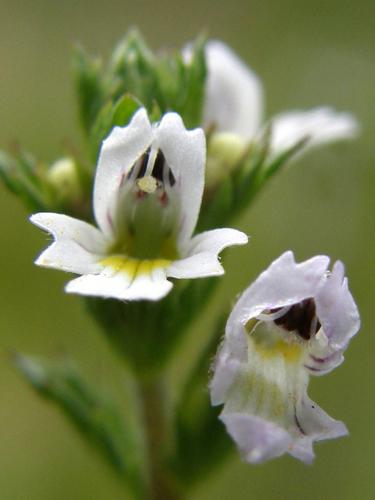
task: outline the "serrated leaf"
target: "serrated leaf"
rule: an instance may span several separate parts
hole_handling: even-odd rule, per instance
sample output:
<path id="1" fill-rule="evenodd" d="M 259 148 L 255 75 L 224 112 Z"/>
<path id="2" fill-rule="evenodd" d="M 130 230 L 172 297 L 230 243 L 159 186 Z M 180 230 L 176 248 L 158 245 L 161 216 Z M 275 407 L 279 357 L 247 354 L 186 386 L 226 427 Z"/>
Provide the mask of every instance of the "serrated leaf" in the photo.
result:
<path id="1" fill-rule="evenodd" d="M 125 480 L 133 492 L 136 498 L 143 498 L 145 487 L 143 473 L 141 449 L 142 447 L 134 432 L 125 426 L 125 418 L 112 400 L 100 394 L 81 377 L 70 361 L 52 362 L 38 359 L 34 357 L 16 354 L 15 359 L 15 364 L 26 379 L 42 397 L 56 404 L 89 442 L 96 447 L 115 469 Z"/>

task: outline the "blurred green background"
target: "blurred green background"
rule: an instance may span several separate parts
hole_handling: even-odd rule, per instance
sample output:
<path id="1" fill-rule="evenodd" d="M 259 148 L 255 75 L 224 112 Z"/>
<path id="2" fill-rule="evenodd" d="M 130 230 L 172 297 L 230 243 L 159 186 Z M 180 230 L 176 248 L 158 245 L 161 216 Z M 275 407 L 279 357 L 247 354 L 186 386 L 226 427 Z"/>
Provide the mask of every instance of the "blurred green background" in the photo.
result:
<path id="1" fill-rule="evenodd" d="M 375 3 L 371 0 L 357 1 L 335 0 L 317 1 L 285 0 L 216 2 L 207 0 L 174 1 L 84 0 L 0 0 L 0 145 L 4 149 L 18 141 L 41 158 L 52 161 L 66 144 L 80 144 L 69 68 L 72 43 L 81 41 L 90 51 L 106 55 L 129 26 L 137 25 L 153 47 L 181 46 L 203 29 L 231 45 L 259 74 L 265 85 L 268 116 L 282 110 L 327 104 L 355 113 L 363 127 L 360 140 L 312 152 L 271 183 L 236 225 L 253 236 L 249 247 L 228 250 L 225 276 L 217 296 L 217 304 L 228 304 L 270 261 L 286 249 L 293 248 L 299 261 L 320 252 L 343 260 L 363 318 L 362 331 L 349 348 L 345 364 L 329 376 L 311 381 L 310 394 L 333 416 L 346 422 L 351 432 L 350 438 L 316 445 L 317 460 L 310 468 L 288 457 L 260 466 L 247 466 L 235 456 L 191 494 L 191 500 L 255 499 L 260 500 L 375 499 L 374 475 L 375 411 L 373 396 L 375 380 L 372 312 L 375 293 L 374 251 L 375 165 L 373 138 L 375 131 Z M 121 484 L 76 434 L 57 411 L 38 399 L 11 367 L 8 351 L 15 350 L 53 356 L 65 351 L 73 355 L 100 387 L 122 389 L 119 363 L 75 296 L 63 295 L 63 283 L 68 278 L 61 273 L 35 268 L 31 261 L 45 245 L 46 237 L 30 225 L 21 204 L 1 187 L 0 304 L 0 500 L 95 500 L 124 498 Z M 199 343 L 213 314 L 213 305 L 192 332 L 193 342 Z M 192 351 L 187 343 L 179 350 L 179 361 L 171 368 L 178 377 L 182 358 Z"/>

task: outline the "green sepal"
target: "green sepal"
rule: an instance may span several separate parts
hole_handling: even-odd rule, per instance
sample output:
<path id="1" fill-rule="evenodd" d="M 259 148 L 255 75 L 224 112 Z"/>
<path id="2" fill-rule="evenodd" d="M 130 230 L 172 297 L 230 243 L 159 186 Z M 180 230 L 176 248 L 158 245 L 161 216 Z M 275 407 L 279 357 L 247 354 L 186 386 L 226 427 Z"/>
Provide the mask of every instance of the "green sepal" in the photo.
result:
<path id="1" fill-rule="evenodd" d="M 105 102 L 115 102 L 125 94 L 130 94 L 142 104 L 152 116 L 152 121 L 155 121 L 155 109 L 159 108 L 158 119 L 165 113 L 169 111 L 175 111 L 181 115 L 187 128 L 197 127 L 201 125 L 206 75 L 205 46 L 205 39 L 200 37 L 192 44 L 191 55 L 188 62 L 180 52 L 166 53 L 159 56 L 154 54 L 137 31 L 132 30 L 127 35 L 118 45 L 115 49 L 106 71 L 102 71 L 105 93 Z"/>
<path id="2" fill-rule="evenodd" d="M 105 457 L 110 464 L 121 476 L 132 491 L 136 498 L 144 498 L 145 485 L 144 476 L 142 451 L 143 447 L 139 433 L 128 427 L 129 421 L 108 395 L 99 394 L 97 388 L 90 385 L 83 379 L 71 361 L 67 360 L 56 362 L 48 361 L 25 355 L 15 354 L 15 365 L 40 396 L 47 400 L 56 404 L 63 412 L 68 419 L 85 438 L 90 443 Z"/>
<path id="3" fill-rule="evenodd" d="M 155 100 L 161 108 L 164 108 L 162 96 L 156 70 L 156 58 L 138 31 L 132 30 L 128 34 L 116 47 L 111 60 L 107 77 L 108 86 L 111 97 L 115 100 L 122 96 L 123 94 L 128 93 L 136 97 L 150 111 Z"/>
<path id="4" fill-rule="evenodd" d="M 183 280 L 175 282 L 173 290 L 163 299 L 157 302 L 147 301 L 130 301 L 126 303 L 116 300 L 89 297 L 85 299 L 89 311 L 101 326 L 106 336 L 113 345 L 116 351 L 120 353 L 139 378 L 148 379 L 156 375 L 166 365 L 188 328 L 205 308 L 219 281 L 219 277 L 193 280 Z"/>
<path id="5" fill-rule="evenodd" d="M 108 101 L 100 110 L 90 132 L 90 145 L 93 162 L 96 162 L 99 150 L 103 141 L 109 134 L 113 127 L 118 126 L 124 126 L 128 124 L 133 114 L 143 105 L 136 98 L 129 94 L 125 94 L 114 103 L 112 101 Z"/>
<path id="6" fill-rule="evenodd" d="M 186 127 L 190 128 L 201 126 L 203 119 L 203 109 L 205 94 L 207 71 L 205 52 L 206 38 L 201 35 L 192 45 L 191 62 L 182 62 L 182 73 L 184 78 L 181 82 L 179 100 L 177 109 L 184 118 Z M 181 56 L 179 56 L 181 61 Z"/>
<path id="7" fill-rule="evenodd" d="M 164 104 L 163 111 L 175 111 L 181 115 L 187 128 L 194 128 L 202 125 L 202 113 L 206 78 L 205 41 L 204 37 L 200 37 L 192 44 L 190 57 L 187 61 L 179 51 L 172 54 L 168 54 L 158 59 L 157 70 L 158 80 L 160 85 Z"/>

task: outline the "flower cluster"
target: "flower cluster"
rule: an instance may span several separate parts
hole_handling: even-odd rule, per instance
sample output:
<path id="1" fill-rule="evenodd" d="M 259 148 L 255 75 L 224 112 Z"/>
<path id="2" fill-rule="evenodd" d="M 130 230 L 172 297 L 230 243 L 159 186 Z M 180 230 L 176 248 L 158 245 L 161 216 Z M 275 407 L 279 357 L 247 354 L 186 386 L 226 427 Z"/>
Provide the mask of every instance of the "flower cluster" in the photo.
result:
<path id="1" fill-rule="evenodd" d="M 222 275 L 224 271 L 218 255 L 227 246 L 247 244 L 248 238 L 243 232 L 229 228 L 216 228 L 194 235 L 200 212 L 206 181 L 212 175 L 213 156 L 228 154 L 232 160 L 238 158 L 269 131 L 269 153 L 272 158 L 304 141 L 304 149 L 331 141 L 353 137 L 359 129 L 355 120 L 349 113 L 339 113 L 328 107 L 279 114 L 267 122 L 263 121 L 263 90 L 258 77 L 223 43 L 209 40 L 204 49 L 207 76 L 205 80 L 200 127 L 187 131 L 180 113 L 165 111 L 155 120 L 149 108 L 139 107 L 124 124 L 112 127 L 100 148 L 93 189 L 93 218 L 87 222 L 61 213 L 41 212 L 31 216 L 31 222 L 52 235 L 55 241 L 35 261 L 38 265 L 62 270 L 80 275 L 67 284 L 66 292 L 131 301 L 158 301 L 167 295 L 173 287 L 172 279 L 189 279 Z M 330 272 L 328 256 L 318 256 L 297 264 L 292 252 L 286 252 L 273 262 L 241 296 L 229 317 L 224 338 L 215 360 L 210 388 L 212 405 L 224 405 L 220 418 L 247 462 L 256 463 L 288 453 L 305 462 L 312 462 L 314 441 L 346 435 L 347 431 L 344 424 L 331 418 L 307 396 L 309 375 L 324 375 L 338 366 L 351 338 L 359 329 L 359 313 L 349 290 L 342 263 L 337 261 Z M 188 45 L 181 54 L 185 70 L 197 55 Z"/>

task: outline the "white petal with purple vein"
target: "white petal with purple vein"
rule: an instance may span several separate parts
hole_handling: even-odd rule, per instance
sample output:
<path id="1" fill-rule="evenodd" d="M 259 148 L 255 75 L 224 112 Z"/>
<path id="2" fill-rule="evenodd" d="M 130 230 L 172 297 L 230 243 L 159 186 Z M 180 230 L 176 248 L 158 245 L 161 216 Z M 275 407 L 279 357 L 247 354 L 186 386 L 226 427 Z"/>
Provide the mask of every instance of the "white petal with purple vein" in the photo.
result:
<path id="1" fill-rule="evenodd" d="M 95 217 L 99 227 L 108 236 L 113 236 L 113 219 L 115 215 L 119 191 L 122 185 L 124 177 L 130 170 L 135 163 L 145 152 L 152 142 L 153 134 L 146 110 L 143 108 L 136 112 L 129 124 L 125 127 L 115 127 L 104 141 L 100 152 L 95 179 L 93 201 Z"/>
<path id="2" fill-rule="evenodd" d="M 180 203 L 180 214 L 178 243 L 180 247 L 184 246 L 191 236 L 196 224 L 200 209 L 204 186 L 204 176 L 206 152 L 205 137 L 202 129 L 186 130 L 180 116 L 175 113 L 169 113 L 164 116 L 159 125 L 155 130 L 155 138 L 157 145 L 162 151 L 168 165 L 171 169 L 176 180 L 176 184 L 174 188 L 178 190 Z"/>

